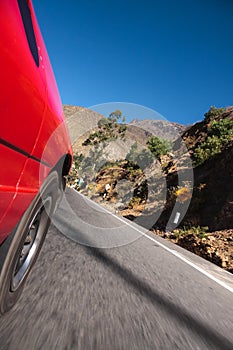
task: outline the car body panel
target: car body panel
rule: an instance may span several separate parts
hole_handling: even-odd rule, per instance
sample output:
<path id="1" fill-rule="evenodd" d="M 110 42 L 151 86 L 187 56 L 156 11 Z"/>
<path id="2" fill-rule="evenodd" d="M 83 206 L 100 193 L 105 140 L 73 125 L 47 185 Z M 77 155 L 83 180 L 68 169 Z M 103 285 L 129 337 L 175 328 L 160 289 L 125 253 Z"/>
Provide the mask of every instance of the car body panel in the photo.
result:
<path id="1" fill-rule="evenodd" d="M 13 199 L 17 190 L 16 189 L 19 179 L 24 167 L 26 160 L 27 160 L 25 156 L 9 148 L 4 145 L 0 144 L 0 157 L 1 161 L 0 178 L 0 236 L 2 229 L 2 224 L 1 222 Z M 14 171 L 9 174 L 9 169 L 13 168 L 12 167 L 12 163 L 14 167 Z M 0 237 L 0 243 L 1 241 L 1 235 Z"/>
<path id="2" fill-rule="evenodd" d="M 36 195 L 36 191 L 33 193 L 29 193 L 25 192 L 19 193 L 14 193 L 14 198 L 10 204 L 5 214 L 2 218 L 1 223 L 0 238 L 0 242 L 3 242 L 17 224 L 24 213 L 28 207 L 35 197 Z"/>
<path id="3" fill-rule="evenodd" d="M 46 105 L 46 92 L 45 73 L 41 66 L 37 67 L 31 54 L 28 44 L 17 1 L 0 1 L 0 45 L 1 89 L 0 102 L 1 124 L 1 138 L 31 154 L 41 126 Z M 33 126 L 30 131 L 30 135 L 28 132 L 27 123 L 32 124 L 33 120 Z M 22 127 L 22 115 L 23 119 L 24 127 Z"/>
<path id="4" fill-rule="evenodd" d="M 38 66 L 30 49 L 19 4 L 25 0 L 0 1 L 0 66 L 1 70 L 0 91 L 0 162 L 1 166 L 0 177 L 0 244 L 10 233 L 16 225 L 36 195 L 42 183 L 58 162 L 68 154 L 72 157 L 72 149 L 67 129 L 64 120 L 61 101 L 52 69 L 43 39 L 36 19 L 31 0 L 27 1 L 29 8 L 39 56 Z"/>

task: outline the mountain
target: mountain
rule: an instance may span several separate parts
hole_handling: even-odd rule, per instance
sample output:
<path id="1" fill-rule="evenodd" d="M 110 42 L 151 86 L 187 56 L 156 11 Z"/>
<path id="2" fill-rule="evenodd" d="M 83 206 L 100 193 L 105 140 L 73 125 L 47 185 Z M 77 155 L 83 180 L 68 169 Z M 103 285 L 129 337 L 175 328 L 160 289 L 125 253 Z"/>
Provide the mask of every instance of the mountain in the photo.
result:
<path id="1" fill-rule="evenodd" d="M 160 138 L 168 140 L 173 140 L 179 137 L 187 128 L 187 126 L 176 123 L 163 120 L 155 120 L 147 119 L 141 120 L 133 119 L 127 126 L 127 130 L 130 136 L 140 143 L 144 144 L 145 140 L 147 140 L 150 136 L 154 135 Z M 84 122 L 86 125 L 86 129 L 89 128 L 89 131 L 96 128 L 98 121 L 104 116 L 96 112 L 84 107 L 68 105 L 63 105 L 63 110 L 66 120 L 76 119 L 79 124 L 83 125 Z"/>
<path id="2" fill-rule="evenodd" d="M 144 148 L 146 145 L 149 138 L 154 135 L 167 140 L 172 140 L 180 137 L 180 133 L 184 131 L 186 127 L 182 125 L 162 120 L 145 120 L 137 121 L 135 118 L 131 123 L 127 124 L 126 134 L 124 140 L 119 138 L 106 148 L 105 153 L 106 160 L 124 159 L 134 143 L 137 142 L 138 146 Z M 87 155 L 91 148 L 83 146 L 83 142 L 87 139 L 90 134 L 98 130 L 98 121 L 104 116 L 96 112 L 87 108 L 83 107 L 67 105 L 63 105 L 63 109 L 69 129 L 75 152 L 78 152 Z"/>
<path id="3" fill-rule="evenodd" d="M 74 143 L 74 152 L 89 157 L 91 151 L 93 161 L 99 160 L 101 170 L 104 162 L 111 162 L 122 161 L 122 166 L 126 167 L 124 161 L 136 141 L 139 151 L 147 148 L 148 139 L 155 133 L 159 136 L 163 135 L 170 139 L 174 137 L 177 132 L 182 132 L 181 137 L 174 141 L 172 155 L 161 156 L 161 167 L 166 180 L 168 193 L 166 206 L 158 222 L 163 228 L 170 215 L 175 201 L 170 198 L 176 196 L 177 182 L 177 171 L 187 171 L 187 154 L 191 157 L 193 164 L 194 179 L 192 200 L 186 215 L 183 220 L 182 225 L 195 225 L 208 226 L 210 230 L 229 229 L 233 228 L 233 110 L 233 106 L 222 109 L 211 107 L 203 120 L 187 128 L 178 124 L 155 120 L 135 120 L 130 124 L 128 124 L 124 139 L 119 137 L 111 142 L 107 143 L 105 147 L 97 150 L 96 146 L 83 146 L 84 142 L 92 132 L 98 130 L 98 121 L 104 116 L 83 107 L 71 106 L 64 105 L 64 110 L 71 133 L 78 128 L 78 137 Z M 185 142 L 188 151 L 186 156 L 180 156 L 180 150 Z"/>
<path id="4" fill-rule="evenodd" d="M 104 117 L 95 112 L 82 107 L 64 106 L 64 112 L 66 116 L 70 132 L 74 137 L 74 165 L 68 181 L 71 186 L 111 210 L 116 211 L 123 216 L 149 228 L 163 237 L 233 272 L 233 122 L 233 107 L 221 108 L 211 107 L 202 121 L 188 127 L 177 124 L 151 120 L 139 121 L 135 120 L 129 124 L 123 138 L 119 136 L 107 142 L 99 142 L 97 137 L 90 138 L 92 133 L 99 135 L 98 121 Z M 147 140 L 154 135 L 172 140 L 172 151 L 162 155 L 152 163 L 148 149 Z M 169 230 L 168 225 L 172 217 L 173 210 L 178 202 L 181 209 L 186 208 L 181 222 Z M 193 184 L 186 180 L 185 175 L 191 171 L 194 175 Z M 84 164 L 84 172 L 80 170 L 80 164 Z M 181 176 L 182 182 L 177 181 Z"/>
<path id="5" fill-rule="evenodd" d="M 171 122 L 164 120 L 155 120 L 147 119 L 141 120 L 133 119 L 131 123 L 130 122 L 129 127 L 134 126 L 137 128 L 145 130 L 158 137 L 161 138 L 169 140 L 173 140 L 177 138 L 185 131 L 187 127 L 183 125 L 177 123 Z"/>

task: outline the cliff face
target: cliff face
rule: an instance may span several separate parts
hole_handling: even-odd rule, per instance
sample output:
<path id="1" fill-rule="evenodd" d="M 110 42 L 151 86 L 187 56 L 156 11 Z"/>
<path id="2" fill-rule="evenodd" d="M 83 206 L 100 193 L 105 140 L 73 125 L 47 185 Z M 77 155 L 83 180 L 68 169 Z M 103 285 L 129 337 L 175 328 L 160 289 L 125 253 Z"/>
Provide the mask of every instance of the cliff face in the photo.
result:
<path id="1" fill-rule="evenodd" d="M 188 149 L 193 162 L 194 179 L 193 192 L 191 203 L 182 223 L 182 225 L 195 226 L 208 226 L 211 231 L 215 230 L 228 229 L 233 228 L 233 132 L 233 108 L 229 107 L 224 112 L 213 118 L 206 118 L 201 122 L 199 122 L 190 127 L 183 133 L 182 137 Z M 166 208 L 161 218 L 161 224 L 165 222 L 170 214 L 172 209 L 172 202 L 168 202 Z M 175 172 L 171 165 L 168 170 L 167 181 L 172 188 L 175 176 Z M 175 142 L 174 149 L 178 152 L 180 145 L 180 139 Z M 201 164 L 197 164 L 197 157 L 201 154 L 203 157 Z"/>
<path id="2" fill-rule="evenodd" d="M 211 159 L 207 160 L 204 164 L 194 169 L 194 181 L 195 190 L 193 198 L 186 217 L 186 222 L 189 220 L 200 225 L 207 226 L 212 230 L 233 228 L 233 141 L 231 141 L 225 149 L 221 153 L 216 155 Z"/>
<path id="3" fill-rule="evenodd" d="M 129 127 L 132 126 L 136 127 L 138 129 L 142 129 L 147 131 L 154 135 L 158 136 L 160 138 L 164 138 L 168 140 L 173 140 L 180 136 L 186 129 L 187 127 L 183 125 L 177 123 L 171 122 L 169 122 L 165 120 L 149 120 L 151 119 L 140 120 L 134 119 L 129 125 Z"/>
<path id="4" fill-rule="evenodd" d="M 213 123 L 220 123 L 219 132 L 224 139 L 221 133 L 225 126 L 221 123 L 227 121 L 233 121 L 233 108 L 229 107 L 219 114 L 219 109 L 214 109 L 203 121 L 186 128 L 178 124 L 155 120 L 134 121 L 127 126 L 125 140 L 119 138 L 111 142 L 100 152 L 100 156 L 112 164 L 115 171 L 111 171 L 111 164 L 104 169 L 102 160 L 101 167 L 95 169 L 96 183 L 93 177 L 91 181 L 91 188 L 95 190 L 89 191 L 89 182 L 82 190 L 97 200 L 102 200 L 103 192 L 98 190 L 108 183 L 115 184 L 104 200 L 112 204 L 114 208 L 124 208 L 122 214 L 130 217 L 139 216 L 138 207 L 147 197 L 143 193 L 143 186 L 136 198 L 134 198 L 130 206 L 117 203 L 116 185 L 125 178 L 128 182 L 128 172 L 131 165 L 125 163 L 125 157 L 135 142 L 146 149 L 148 139 L 156 132 L 158 137 L 161 134 L 169 140 L 182 131 L 181 137 L 174 141 L 173 155 L 160 158 L 169 193 L 165 207 L 156 225 L 166 226 L 176 199 L 172 189 L 177 188 L 177 165 L 176 158 L 178 158 L 182 140 L 185 142 L 190 155 L 194 162 L 194 176 L 193 193 L 190 205 L 181 225 L 208 226 L 210 230 L 229 229 L 233 228 L 233 136 L 219 148 L 217 152 L 210 155 L 200 164 L 195 164 L 195 156 L 197 149 L 202 147 L 212 134 Z M 82 107 L 70 106 L 64 106 L 64 112 L 69 122 L 72 115 L 76 113 L 78 120 L 77 126 L 93 121 L 93 130 L 91 128 L 78 139 L 74 145 L 74 153 L 82 153 L 84 157 L 89 157 L 92 148 L 92 160 L 97 156 L 97 150 L 90 146 L 83 146 L 83 142 L 91 132 L 97 130 L 97 122 L 103 116 Z M 135 178 L 135 184 L 130 178 L 131 196 L 143 180 L 143 175 Z M 156 208 L 159 204 L 156 200 L 149 203 L 150 209 Z M 108 178 L 111 172 L 112 179 Z M 219 147 L 219 144 L 215 145 L 212 147 Z M 208 152 L 208 147 L 203 151 Z M 116 165 L 119 172 L 115 170 Z M 143 199 L 140 203 L 139 197 Z M 117 164 L 113 164 L 117 159 Z M 218 114 L 214 115 L 217 110 Z"/>
<path id="5" fill-rule="evenodd" d="M 197 220 L 199 224 L 207 226 L 213 230 L 233 228 L 233 132 L 232 128 L 233 114 L 233 108 L 229 107 L 222 113 L 218 116 L 214 118 L 214 124 L 218 123 L 223 127 L 223 122 L 230 122 L 229 127 L 232 129 L 224 131 L 229 134 L 228 139 L 223 145 L 221 151 L 210 157 L 202 164 L 194 168 L 195 193 L 188 212 L 186 220 L 193 218 Z M 207 118 L 202 123 L 198 123 L 185 132 L 183 137 L 191 153 L 195 154 L 195 149 L 204 142 L 210 132 L 213 121 L 211 118 Z M 219 134 L 222 139 L 225 137 L 219 126 Z M 191 144 L 190 143 L 191 138 L 193 140 Z"/>

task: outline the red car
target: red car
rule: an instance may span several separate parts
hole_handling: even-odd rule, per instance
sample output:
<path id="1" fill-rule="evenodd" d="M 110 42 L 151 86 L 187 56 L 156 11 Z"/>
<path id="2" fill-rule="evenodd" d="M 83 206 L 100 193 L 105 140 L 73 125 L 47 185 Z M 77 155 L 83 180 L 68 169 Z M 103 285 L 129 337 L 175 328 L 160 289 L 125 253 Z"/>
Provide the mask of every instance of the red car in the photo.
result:
<path id="1" fill-rule="evenodd" d="M 43 40 L 36 19 L 31 0 L 1 0 L 0 5 L 0 111 L 1 115 L 0 132 L 0 159 L 1 163 L 0 180 L 0 314 L 4 313 L 10 309 L 18 299 L 23 289 L 24 284 L 30 270 L 37 257 L 42 245 L 50 223 L 51 217 L 61 199 L 65 184 L 65 177 L 68 173 L 71 166 L 72 158 L 71 144 L 64 121 L 61 102 L 52 70 Z"/>

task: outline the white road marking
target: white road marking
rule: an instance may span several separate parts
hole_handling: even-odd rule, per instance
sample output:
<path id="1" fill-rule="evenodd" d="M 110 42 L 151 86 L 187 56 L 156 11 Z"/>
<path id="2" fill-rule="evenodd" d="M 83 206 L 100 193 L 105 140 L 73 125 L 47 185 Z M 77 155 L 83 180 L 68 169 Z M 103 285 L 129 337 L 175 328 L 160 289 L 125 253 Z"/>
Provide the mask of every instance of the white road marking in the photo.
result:
<path id="1" fill-rule="evenodd" d="M 179 220 L 181 213 L 179 212 L 177 212 L 175 216 L 174 223 L 177 224 Z"/>
<path id="2" fill-rule="evenodd" d="M 105 208 L 79 193 L 84 199 L 89 201 L 102 209 L 109 214 L 110 214 L 123 223 L 138 232 L 145 237 L 154 242 L 164 249 L 184 262 L 204 275 L 221 286 L 226 289 L 230 292 L 233 293 L 233 288 L 228 285 L 205 270 L 189 260 L 183 256 L 175 250 L 171 249 L 162 243 L 153 238 L 145 233 L 141 230 L 134 226 L 129 222 L 111 212 Z"/>

